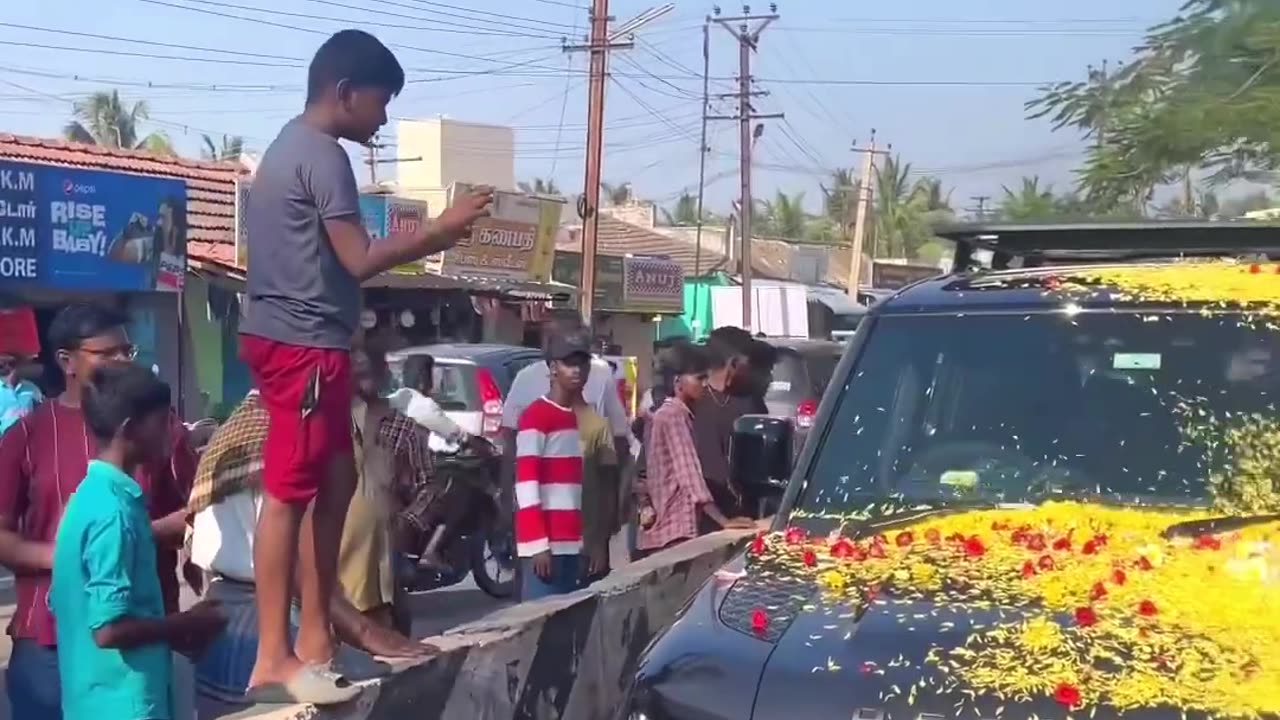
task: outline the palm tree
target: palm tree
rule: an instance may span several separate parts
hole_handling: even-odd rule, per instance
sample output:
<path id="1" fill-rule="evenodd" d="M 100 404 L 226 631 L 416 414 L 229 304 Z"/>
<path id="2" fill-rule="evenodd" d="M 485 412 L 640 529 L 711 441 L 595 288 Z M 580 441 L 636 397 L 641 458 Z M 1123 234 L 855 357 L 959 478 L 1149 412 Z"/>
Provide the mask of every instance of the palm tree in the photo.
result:
<path id="1" fill-rule="evenodd" d="M 236 160 L 244 153 L 244 137 L 223 135 L 220 146 L 210 135 L 205 134 L 201 136 L 203 140 L 202 157 L 208 160 Z"/>
<path id="2" fill-rule="evenodd" d="M 1016 192 L 1007 187 L 1003 187 L 1004 195 L 1000 205 L 1000 212 L 1004 219 L 1017 222 L 1043 221 L 1059 217 L 1061 207 L 1050 186 L 1041 187 L 1039 176 L 1022 178 L 1021 185 Z"/>
<path id="3" fill-rule="evenodd" d="M 561 195 L 560 190 L 556 184 L 554 179 L 535 178 L 532 183 L 523 181 L 518 183 L 518 188 L 523 192 L 528 194 L 545 195 Z"/>
<path id="4" fill-rule="evenodd" d="M 633 189 L 630 182 L 625 182 L 618 184 L 614 184 L 606 182 L 601 182 L 601 189 L 605 197 L 608 204 L 616 206 L 629 204 L 634 198 Z"/>
<path id="5" fill-rule="evenodd" d="M 698 221 L 698 198 L 687 192 L 683 192 L 678 199 L 672 210 L 662 209 L 667 224 L 678 226 L 696 225 Z"/>
<path id="6" fill-rule="evenodd" d="M 116 90 L 96 92 L 83 100 L 74 103 L 73 118 L 64 128 L 64 137 L 73 141 L 113 148 L 148 150 L 160 154 L 175 155 L 171 142 L 165 134 L 158 131 L 140 137 L 140 124 L 149 119 L 149 109 L 145 101 L 137 101 L 127 108 Z"/>
<path id="7" fill-rule="evenodd" d="M 770 223 L 773 233 L 787 239 L 801 239 L 804 235 L 808 221 L 808 217 L 803 207 L 804 192 L 789 196 L 780 190 L 776 194 L 773 202 L 768 204 L 770 211 Z"/>

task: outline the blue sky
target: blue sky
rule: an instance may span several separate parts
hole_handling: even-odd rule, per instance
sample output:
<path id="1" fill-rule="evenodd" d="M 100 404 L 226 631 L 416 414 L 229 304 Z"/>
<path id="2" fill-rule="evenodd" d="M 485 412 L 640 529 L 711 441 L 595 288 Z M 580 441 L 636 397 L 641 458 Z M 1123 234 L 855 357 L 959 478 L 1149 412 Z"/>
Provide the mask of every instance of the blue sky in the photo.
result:
<path id="1" fill-rule="evenodd" d="M 585 0 L 101 0 L 88 11 L 84 0 L 7 3 L 0 32 L 0 130 L 35 135 L 58 135 L 76 96 L 115 84 L 129 99 L 148 99 L 155 122 L 184 152 L 197 153 L 202 133 L 244 135 L 251 148 L 263 149 L 280 125 L 300 109 L 306 61 L 327 32 L 349 26 L 364 27 L 394 46 L 412 82 L 392 107 L 394 117 L 445 116 L 516 127 L 518 177 L 554 177 L 566 193 L 581 190 L 586 109 L 584 56 L 562 54 L 559 37 L 585 33 Z M 786 112 L 786 122 L 769 121 L 757 149 L 756 195 L 803 191 L 811 209 L 819 208 L 823 177 L 833 167 L 857 164 L 849 145 L 866 141 L 871 127 L 919 172 L 942 177 L 956 207 L 970 207 L 974 195 L 997 196 L 1024 175 L 1037 175 L 1063 189 L 1069 186 L 1081 144 L 1075 136 L 1026 119 L 1022 104 L 1035 95 L 1035 83 L 1082 78 L 1089 64 L 1126 59 L 1147 26 L 1174 16 L 1181 0 L 965 0 L 917 0 L 907 4 L 795 0 L 778 4 L 781 20 L 766 30 L 754 66 L 761 112 Z M 607 103 L 605 179 L 634 182 L 640 196 L 666 203 L 697 184 L 702 22 L 712 4 L 678 0 L 674 11 L 640 31 L 636 48 L 615 54 Z M 708 204 L 722 211 L 737 191 L 736 124 L 719 122 L 710 127 Z M 737 69 L 737 46 L 727 32 L 712 28 L 712 92 L 729 92 Z M 614 0 L 610 12 L 623 21 L 658 2 Z M 723 5 L 725 14 L 737 13 L 741 6 Z"/>

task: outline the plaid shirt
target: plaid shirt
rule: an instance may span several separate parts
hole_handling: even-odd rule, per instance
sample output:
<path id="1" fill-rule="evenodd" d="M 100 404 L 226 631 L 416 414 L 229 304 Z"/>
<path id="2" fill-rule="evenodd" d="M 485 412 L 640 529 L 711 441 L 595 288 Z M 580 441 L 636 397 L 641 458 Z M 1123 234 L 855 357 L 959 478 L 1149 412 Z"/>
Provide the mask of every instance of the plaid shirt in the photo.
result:
<path id="1" fill-rule="evenodd" d="M 668 399 L 658 411 L 652 415 L 646 446 L 647 467 L 644 488 L 655 511 L 656 519 L 652 527 L 638 529 L 637 547 L 646 550 L 660 549 L 676 541 L 697 537 L 698 506 L 713 502 L 704 480 L 694 440 L 692 414 L 686 405 L 676 399 Z"/>
<path id="2" fill-rule="evenodd" d="M 435 496 L 430 480 L 434 475 L 434 468 L 426 430 L 405 415 L 391 409 L 383 418 L 379 428 L 378 442 L 391 453 L 394 459 L 394 489 L 401 507 L 417 505 L 424 492 Z M 353 437 L 358 446 L 362 442 L 361 433 L 353 418 Z"/>

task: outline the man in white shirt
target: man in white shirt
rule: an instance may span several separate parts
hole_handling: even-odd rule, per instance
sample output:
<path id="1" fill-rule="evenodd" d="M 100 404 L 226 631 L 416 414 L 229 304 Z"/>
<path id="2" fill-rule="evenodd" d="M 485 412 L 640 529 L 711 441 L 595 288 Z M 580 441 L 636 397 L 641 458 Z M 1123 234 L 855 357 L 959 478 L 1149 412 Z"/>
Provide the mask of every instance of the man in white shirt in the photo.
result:
<path id="1" fill-rule="evenodd" d="M 434 385 L 434 357 L 426 354 L 415 354 L 406 358 L 403 370 L 404 386 L 388 396 L 388 401 L 394 409 L 412 419 L 448 444 L 462 443 L 470 435 L 448 416 L 432 396 Z"/>

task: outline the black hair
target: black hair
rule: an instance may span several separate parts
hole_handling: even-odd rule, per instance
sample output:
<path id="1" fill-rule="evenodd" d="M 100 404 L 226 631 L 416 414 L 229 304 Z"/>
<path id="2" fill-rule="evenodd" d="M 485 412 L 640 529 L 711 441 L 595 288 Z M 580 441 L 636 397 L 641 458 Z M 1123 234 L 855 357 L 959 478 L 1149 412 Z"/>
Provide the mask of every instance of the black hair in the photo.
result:
<path id="1" fill-rule="evenodd" d="M 405 359 L 403 370 L 403 386 L 417 390 L 421 389 L 427 382 L 431 381 L 435 363 L 433 356 L 426 354 L 414 354 Z"/>
<path id="2" fill-rule="evenodd" d="M 170 412 L 171 393 L 169 386 L 158 378 L 152 371 L 139 365 L 130 363 L 100 367 L 93 372 L 82 397 L 82 408 L 86 423 L 98 442 L 105 445 L 110 442 L 127 422 L 138 422 L 156 412 Z"/>
<path id="3" fill-rule="evenodd" d="M 735 349 L 738 354 L 749 355 L 754 340 L 749 332 L 736 326 L 722 326 L 711 331 L 708 337 L 709 341 L 713 340 L 722 342 Z"/>
<path id="4" fill-rule="evenodd" d="M 727 366 L 736 357 L 746 355 L 741 350 L 721 337 L 711 336 L 703 347 L 703 351 L 707 358 L 710 368 L 718 370 Z"/>
<path id="5" fill-rule="evenodd" d="M 75 350 L 87 339 L 105 334 L 128 325 L 129 318 L 124 313 L 109 307 L 93 304 L 80 303 L 67 306 L 58 312 L 51 322 L 48 331 L 48 340 L 52 350 Z"/>
<path id="6" fill-rule="evenodd" d="M 405 83 L 405 72 L 393 53 L 374 36 L 364 31 L 349 29 L 337 32 L 320 46 L 309 66 L 306 104 L 310 105 L 322 98 L 323 94 L 344 80 L 356 88 L 372 87 L 386 90 L 394 96 L 400 93 Z"/>
<path id="7" fill-rule="evenodd" d="M 695 375 L 705 373 L 710 369 L 709 355 L 703 347 L 692 345 L 684 345 L 672 348 L 668 358 L 669 368 L 673 375 Z"/>

